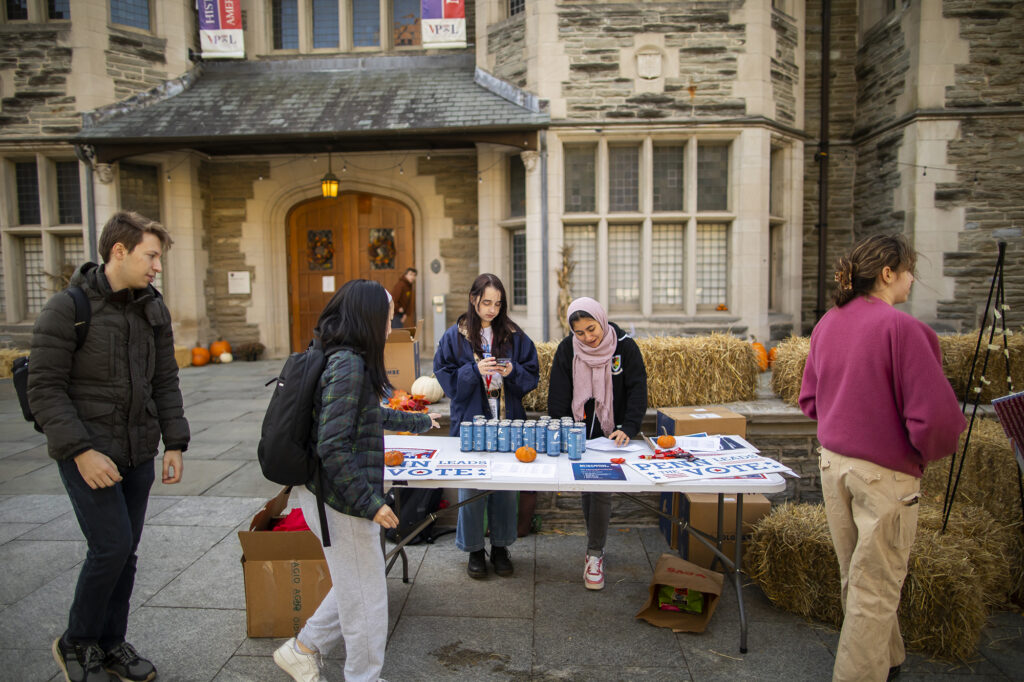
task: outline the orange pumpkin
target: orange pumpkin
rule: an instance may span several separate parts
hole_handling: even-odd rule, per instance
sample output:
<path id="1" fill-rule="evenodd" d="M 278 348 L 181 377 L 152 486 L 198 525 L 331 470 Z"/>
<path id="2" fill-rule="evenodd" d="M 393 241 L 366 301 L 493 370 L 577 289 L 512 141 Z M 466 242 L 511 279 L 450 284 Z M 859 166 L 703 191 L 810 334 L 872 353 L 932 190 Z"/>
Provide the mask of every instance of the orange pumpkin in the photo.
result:
<path id="1" fill-rule="evenodd" d="M 531 462 L 535 460 L 537 454 L 535 449 L 533 447 L 525 446 L 521 446 L 515 451 L 515 455 L 518 460 L 522 462 Z"/>
<path id="2" fill-rule="evenodd" d="M 220 355 L 224 353 L 231 353 L 232 351 L 230 344 L 222 339 L 220 339 L 210 344 L 209 350 L 212 357 L 219 358 Z"/>
<path id="3" fill-rule="evenodd" d="M 768 352 L 768 362 L 770 367 L 773 366 L 777 358 L 778 352 L 778 346 L 771 348 Z"/>
<path id="4" fill-rule="evenodd" d="M 210 351 L 205 348 L 196 346 L 192 349 L 191 354 L 192 358 L 190 363 L 194 366 L 202 366 L 207 364 L 210 362 L 211 356 Z"/>
<path id="5" fill-rule="evenodd" d="M 755 340 L 751 344 L 755 353 L 757 363 L 759 370 L 763 372 L 768 369 L 769 363 L 768 354 L 763 344 Z"/>
<path id="6" fill-rule="evenodd" d="M 668 449 L 673 448 L 676 444 L 676 440 L 673 436 L 669 435 L 662 435 L 657 438 L 657 443 L 658 447 L 664 449 Z"/>
<path id="7" fill-rule="evenodd" d="M 402 465 L 404 461 L 404 453 L 397 450 L 389 450 L 385 452 L 384 461 L 385 465 L 389 467 L 397 467 Z"/>

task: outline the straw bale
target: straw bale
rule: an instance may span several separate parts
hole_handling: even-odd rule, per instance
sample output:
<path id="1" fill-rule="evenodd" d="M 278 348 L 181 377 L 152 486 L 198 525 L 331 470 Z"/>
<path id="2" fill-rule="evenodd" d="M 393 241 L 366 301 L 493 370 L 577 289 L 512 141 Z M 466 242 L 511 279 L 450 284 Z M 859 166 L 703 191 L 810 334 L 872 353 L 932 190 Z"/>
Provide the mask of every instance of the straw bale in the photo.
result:
<path id="1" fill-rule="evenodd" d="M 772 370 L 771 385 L 773 392 L 789 405 L 797 406 L 804 369 L 809 351 L 810 339 L 806 337 L 790 336 L 776 346 L 777 354 Z"/>
<path id="2" fill-rule="evenodd" d="M 966 334 L 943 335 L 939 337 L 940 347 L 942 353 L 944 373 L 949 379 L 958 397 L 963 400 L 974 354 L 978 344 L 979 330 Z M 981 397 L 982 402 L 989 402 L 994 398 L 1010 393 L 1006 380 L 1006 362 L 999 326 L 992 341 L 998 350 L 988 352 L 988 359 L 984 374 L 987 384 L 980 379 L 989 337 L 987 331 L 983 336 L 978 358 L 975 368 L 973 387 L 982 386 Z M 1018 334 L 1008 338 L 1007 350 L 1009 354 L 1013 386 L 1016 391 L 1024 390 L 1024 337 Z M 968 399 L 973 401 L 975 394 L 971 394 Z"/>
<path id="3" fill-rule="evenodd" d="M 15 359 L 29 355 L 30 350 L 14 349 L 0 349 L 0 378 L 11 378 L 12 364 Z"/>
<path id="4" fill-rule="evenodd" d="M 755 354 L 749 343 L 730 335 L 714 333 L 706 336 L 684 337 L 654 337 L 635 339 L 644 359 L 648 380 L 648 406 L 654 408 L 672 406 L 715 404 L 755 399 L 759 371 Z M 540 380 L 537 388 L 525 397 L 524 406 L 528 409 L 546 411 L 550 366 L 558 343 L 536 343 L 540 365 Z"/>

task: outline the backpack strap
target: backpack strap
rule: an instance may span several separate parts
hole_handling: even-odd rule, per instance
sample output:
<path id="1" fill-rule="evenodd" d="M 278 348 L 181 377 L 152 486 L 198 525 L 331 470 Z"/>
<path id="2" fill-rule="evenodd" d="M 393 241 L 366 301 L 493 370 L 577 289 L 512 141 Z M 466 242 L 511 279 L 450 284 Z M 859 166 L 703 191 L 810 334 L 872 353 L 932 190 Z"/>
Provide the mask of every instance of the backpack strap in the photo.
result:
<path id="1" fill-rule="evenodd" d="M 76 350 L 81 349 L 86 339 L 91 321 L 91 305 L 85 292 L 80 286 L 75 286 L 66 288 L 66 292 L 72 299 L 75 306 L 75 318 Z"/>
<path id="2" fill-rule="evenodd" d="M 322 474 L 323 468 L 320 463 L 317 467 L 318 472 L 317 474 L 320 479 L 317 487 L 316 500 L 320 526 L 322 537 L 322 543 L 323 547 L 329 547 L 331 544 L 325 506 L 323 495 L 325 480 Z"/>

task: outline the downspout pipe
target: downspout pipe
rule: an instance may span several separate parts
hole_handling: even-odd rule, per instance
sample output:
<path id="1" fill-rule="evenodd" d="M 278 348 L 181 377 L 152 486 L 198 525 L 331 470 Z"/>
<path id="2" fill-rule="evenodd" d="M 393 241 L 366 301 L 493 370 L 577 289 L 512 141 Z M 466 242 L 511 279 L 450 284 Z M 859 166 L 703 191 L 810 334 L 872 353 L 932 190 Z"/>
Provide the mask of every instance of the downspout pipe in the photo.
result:
<path id="1" fill-rule="evenodd" d="M 822 0 L 821 70 L 820 115 L 819 147 L 816 155 L 819 166 L 818 229 L 818 255 L 817 292 L 815 314 L 815 321 L 820 320 L 825 312 L 825 299 L 828 237 L 828 210 L 829 131 L 830 55 L 830 39 L 831 5 L 830 0 Z"/>
<path id="2" fill-rule="evenodd" d="M 74 145 L 75 155 L 85 167 L 86 203 L 87 247 L 88 260 L 92 262 L 98 262 L 97 239 L 97 228 L 95 216 L 94 183 L 94 175 L 91 157 L 82 145 Z"/>
<path id="3" fill-rule="evenodd" d="M 542 274 L 541 278 L 542 294 L 542 339 L 547 342 L 550 338 L 549 301 L 549 252 L 550 248 L 548 236 L 549 232 L 548 215 L 548 156 L 546 136 L 546 130 L 541 129 L 539 133 L 541 186 L 541 232 L 542 254 Z"/>

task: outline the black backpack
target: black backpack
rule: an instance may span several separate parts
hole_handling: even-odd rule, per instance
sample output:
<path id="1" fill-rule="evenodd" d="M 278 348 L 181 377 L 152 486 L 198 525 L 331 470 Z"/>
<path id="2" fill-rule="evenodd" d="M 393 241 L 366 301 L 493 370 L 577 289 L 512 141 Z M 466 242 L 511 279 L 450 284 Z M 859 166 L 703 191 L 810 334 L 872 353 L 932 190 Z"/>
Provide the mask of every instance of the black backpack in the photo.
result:
<path id="1" fill-rule="evenodd" d="M 32 414 L 28 399 L 29 357 L 25 356 L 15 359 L 12 364 L 12 379 L 21 408 L 25 420 L 33 423 L 35 430 L 42 433 L 42 429 Z M 75 312 L 76 352 L 83 346 L 87 336 L 91 317 L 91 307 L 87 295 L 81 287 L 75 286 L 63 290 L 74 300 Z"/>
<path id="2" fill-rule="evenodd" d="M 385 535 L 390 542 L 398 543 L 417 528 L 429 516 L 440 510 L 444 490 L 437 488 L 392 488 L 386 501 L 395 509 L 399 519 L 398 528 L 385 530 Z M 439 537 L 454 530 L 453 529 L 435 530 L 436 521 L 433 521 L 405 544 L 414 545 L 423 542 L 431 544 Z"/>
<path id="3" fill-rule="evenodd" d="M 257 454 L 264 477 L 273 482 L 287 486 L 304 485 L 315 477 L 322 476 L 321 463 L 315 452 L 315 424 L 321 405 L 319 383 L 330 353 L 325 353 L 319 341 L 315 339 L 304 352 L 290 354 L 276 380 L 276 385 L 263 420 Z M 324 482 L 322 477 L 318 486 L 317 503 L 324 546 L 330 546 L 330 542 L 323 499 Z"/>

